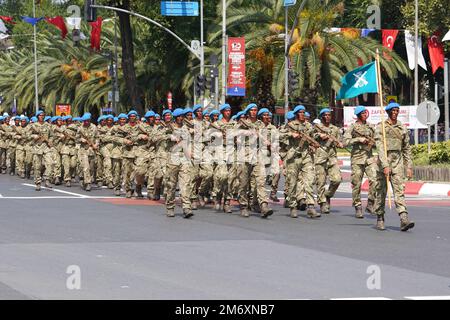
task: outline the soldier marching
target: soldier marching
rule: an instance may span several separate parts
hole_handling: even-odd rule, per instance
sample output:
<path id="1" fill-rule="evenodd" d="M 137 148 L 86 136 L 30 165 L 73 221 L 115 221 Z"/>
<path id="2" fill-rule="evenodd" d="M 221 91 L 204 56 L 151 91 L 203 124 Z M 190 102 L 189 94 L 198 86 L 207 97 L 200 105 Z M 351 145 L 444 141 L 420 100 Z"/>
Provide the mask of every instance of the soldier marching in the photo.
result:
<path id="1" fill-rule="evenodd" d="M 305 107 L 300 104 L 286 114 L 287 123 L 278 128 L 272 124 L 272 115 L 269 110 L 252 103 L 233 116 L 230 105 L 225 104 L 210 112 L 199 105 L 189 108 L 162 111 L 161 116 L 150 110 L 142 117 L 134 110 L 114 116 L 105 114 L 94 121 L 90 112 L 76 119 L 69 115 L 50 117 L 41 110 L 33 117 L 17 116 L 12 119 L 7 113 L 0 117 L 0 172 L 18 176 L 23 179 L 34 178 L 36 191 L 62 184 L 69 188 L 76 180 L 87 193 L 98 187 L 108 188 L 116 197 L 124 194 L 126 198 L 143 199 L 145 187 L 148 199 L 157 201 L 164 196 L 167 217 L 175 217 L 175 198 L 178 188 L 184 218 L 191 218 L 195 211 L 211 203 L 215 209 L 229 214 L 233 212 L 231 204 L 234 199 L 238 202 L 241 217 L 248 218 L 252 211 L 267 219 L 274 213 L 268 201 L 278 202 L 278 186 L 281 174 L 285 179 L 284 199 L 291 218 L 298 218 L 298 210 L 306 211 L 307 217 L 318 220 L 323 214 L 330 214 L 332 200 L 342 180 L 337 157 L 338 148 L 351 148 L 351 162 L 352 204 L 355 209 L 355 218 L 364 218 L 361 197 L 361 186 L 364 174 L 368 177 L 370 186 L 366 211 L 377 216 L 376 230 L 385 230 L 385 202 L 388 184 L 392 186 L 396 209 L 400 219 L 401 230 L 406 231 L 414 227 L 414 222 L 410 221 L 404 196 L 404 179 L 412 176 L 408 129 L 397 120 L 400 105 L 391 103 L 386 108 L 388 119 L 375 127 L 367 122 L 368 112 L 362 105 L 355 109 L 356 122 L 350 126 L 342 137 L 339 128 L 331 124 L 331 109 L 323 108 L 319 115 L 320 123 L 311 124 Z M 266 191 L 266 184 L 270 185 L 270 196 Z"/>

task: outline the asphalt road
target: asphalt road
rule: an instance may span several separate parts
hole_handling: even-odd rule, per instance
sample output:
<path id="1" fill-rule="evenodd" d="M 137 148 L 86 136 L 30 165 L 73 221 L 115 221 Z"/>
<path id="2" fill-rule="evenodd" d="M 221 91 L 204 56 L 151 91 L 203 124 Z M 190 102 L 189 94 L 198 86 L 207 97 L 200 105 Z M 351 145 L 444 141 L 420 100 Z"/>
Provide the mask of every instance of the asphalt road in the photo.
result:
<path id="1" fill-rule="evenodd" d="M 410 216 L 417 226 L 407 233 L 399 231 L 399 220 L 394 210 L 387 213 L 386 232 L 374 230 L 375 218 L 366 215 L 365 219 L 354 219 L 348 184 L 344 183 L 336 198 L 332 200 L 332 213 L 317 220 L 309 220 L 303 211 L 298 219 L 288 218 L 288 210 L 277 204 L 272 204 L 276 212 L 267 220 L 254 215 L 247 219 L 239 216 L 238 207 L 234 205 L 233 214 L 215 212 L 210 207 L 195 212 L 195 216 L 188 220 L 182 218 L 179 206 L 175 218 L 166 218 L 163 203 L 113 197 L 110 190 L 96 189 L 89 193 L 83 191 L 78 187 L 67 188 L 59 186 L 51 190 L 35 191 L 32 182 L 1 174 L 0 182 L 0 299 L 321 299 L 352 298 L 425 299 L 429 297 L 450 298 L 450 199 L 428 198 L 408 198 Z"/>

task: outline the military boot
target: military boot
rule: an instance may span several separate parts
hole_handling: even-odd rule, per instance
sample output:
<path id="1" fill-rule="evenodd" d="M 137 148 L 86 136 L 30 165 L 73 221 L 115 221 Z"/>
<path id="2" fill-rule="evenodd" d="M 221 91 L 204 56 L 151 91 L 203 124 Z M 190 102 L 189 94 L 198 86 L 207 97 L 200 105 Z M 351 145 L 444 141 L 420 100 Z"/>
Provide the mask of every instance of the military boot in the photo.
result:
<path id="1" fill-rule="evenodd" d="M 214 200 L 214 208 L 217 212 L 218 211 L 220 210 L 221 202 L 222 201 L 214 199 L 213 202 Z"/>
<path id="2" fill-rule="evenodd" d="M 401 231 L 406 231 L 414 227 L 415 225 L 414 221 L 411 221 L 409 220 L 407 212 L 404 212 L 399 215 L 401 224 L 400 229 L 401 227 Z"/>
<path id="3" fill-rule="evenodd" d="M 361 206 L 357 206 L 356 208 L 355 206 L 355 217 L 359 219 L 363 219 L 364 217 L 362 210 L 362 207 Z"/>
<path id="4" fill-rule="evenodd" d="M 92 187 L 91 188 L 91 184 L 87 183 L 89 184 L 86 184 L 86 186 L 85 190 L 89 192 L 90 192 Z"/>
<path id="5" fill-rule="evenodd" d="M 368 214 L 369 213 L 373 215 L 374 214 L 373 209 L 374 202 L 372 200 L 368 200 L 367 205 L 365 210 Z"/>
<path id="6" fill-rule="evenodd" d="M 232 213 L 231 207 L 229 201 L 228 201 L 224 203 L 223 211 L 226 213 Z"/>
<path id="7" fill-rule="evenodd" d="M 305 211 L 307 208 L 306 201 L 305 199 L 301 199 L 298 203 L 297 205 L 297 209 L 299 209 L 301 211 Z"/>
<path id="8" fill-rule="evenodd" d="M 202 209 L 203 208 L 206 206 L 206 202 L 204 197 L 200 196 L 199 197 L 199 205 Z"/>
<path id="9" fill-rule="evenodd" d="M 272 191 L 270 194 L 270 199 L 275 202 L 279 202 L 281 201 L 277 198 L 276 193 L 277 192 Z"/>
<path id="10" fill-rule="evenodd" d="M 250 207 L 251 211 L 258 213 L 259 213 L 263 212 L 260 210 L 262 210 L 260 206 L 258 205 L 260 204 L 255 203 L 257 204 L 252 204 Z"/>
<path id="11" fill-rule="evenodd" d="M 285 193 L 284 202 L 284 208 L 289 208 L 289 201 L 287 196 Z"/>
<path id="12" fill-rule="evenodd" d="M 192 210 L 198 210 L 198 204 L 197 200 L 193 200 L 195 201 L 192 201 L 191 206 Z"/>
<path id="13" fill-rule="evenodd" d="M 126 198 L 128 198 L 128 199 L 132 198 L 133 191 L 131 190 L 127 190 L 126 193 Z"/>
<path id="14" fill-rule="evenodd" d="M 160 199 L 160 195 L 158 192 L 156 195 L 156 192 L 153 196 L 153 200 L 155 201 L 159 201 Z"/>
<path id="15" fill-rule="evenodd" d="M 171 209 L 167 209 L 166 214 L 167 217 L 175 217 L 174 209 L 173 208 Z"/>
<path id="16" fill-rule="evenodd" d="M 143 199 L 144 197 L 142 193 L 142 186 L 140 185 L 136 185 L 136 198 L 139 199 Z"/>
<path id="17" fill-rule="evenodd" d="M 37 185 L 36 183 L 36 187 L 35 190 L 37 191 L 41 191 L 41 185 L 39 182 Z"/>
<path id="18" fill-rule="evenodd" d="M 297 208 L 290 208 L 290 217 L 293 218 L 298 218 Z"/>
<path id="19" fill-rule="evenodd" d="M 261 208 L 261 210 L 262 218 L 266 218 L 273 214 L 273 210 L 269 207 L 267 203 L 262 203 Z"/>
<path id="20" fill-rule="evenodd" d="M 328 204 L 325 202 L 326 203 L 322 203 L 321 202 L 320 207 L 321 214 L 328 214 L 330 213 L 330 209 Z"/>
<path id="21" fill-rule="evenodd" d="M 376 229 L 382 231 L 386 229 L 385 226 L 384 221 L 384 217 L 383 215 L 379 215 L 378 214 L 377 219 Z"/>
<path id="22" fill-rule="evenodd" d="M 24 173 L 23 174 L 22 173 L 20 177 L 22 178 L 20 179 L 25 179 L 25 177 L 26 177 Z"/>
<path id="23" fill-rule="evenodd" d="M 46 180 L 45 183 L 45 187 L 50 188 L 52 188 L 52 185 L 51 185 L 49 180 Z"/>
<path id="24" fill-rule="evenodd" d="M 315 205 L 308 205 L 307 210 L 307 215 L 308 217 L 313 219 L 315 218 L 319 218 L 320 216 L 319 212 L 318 214 L 317 212 L 314 206 Z"/>
<path id="25" fill-rule="evenodd" d="M 195 214 L 193 214 L 191 209 L 184 209 L 183 212 L 184 218 L 187 219 L 193 216 Z"/>
<path id="26" fill-rule="evenodd" d="M 56 179 L 55 177 L 55 185 L 61 185 L 61 180 L 58 176 Z"/>
<path id="27" fill-rule="evenodd" d="M 71 187 L 71 181 L 67 181 L 66 183 L 66 187 Z"/>
<path id="28" fill-rule="evenodd" d="M 247 208 L 241 208 L 240 213 L 240 215 L 243 217 L 247 217 L 245 218 L 249 217 L 249 213 Z"/>
<path id="29" fill-rule="evenodd" d="M 116 189 L 114 192 L 115 196 L 120 196 L 121 194 L 121 193 L 120 189 Z"/>

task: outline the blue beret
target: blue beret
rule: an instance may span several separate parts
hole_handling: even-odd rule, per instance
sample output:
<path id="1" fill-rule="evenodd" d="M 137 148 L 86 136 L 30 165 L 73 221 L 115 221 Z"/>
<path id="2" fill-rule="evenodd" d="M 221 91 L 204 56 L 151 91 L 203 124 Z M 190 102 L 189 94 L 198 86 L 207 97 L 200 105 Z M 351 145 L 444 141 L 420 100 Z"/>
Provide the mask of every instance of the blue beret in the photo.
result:
<path id="1" fill-rule="evenodd" d="M 86 121 L 91 120 L 91 115 L 90 113 L 86 113 L 81 117 L 81 121 Z"/>
<path id="2" fill-rule="evenodd" d="M 120 119 L 124 118 L 127 119 L 128 119 L 128 118 L 127 114 L 123 113 L 119 114 L 117 118 Z"/>
<path id="3" fill-rule="evenodd" d="M 168 113 L 172 115 L 172 111 L 168 109 L 167 109 L 162 112 L 162 116 L 163 116 Z"/>
<path id="4" fill-rule="evenodd" d="M 249 104 L 246 108 L 245 107 L 244 114 L 247 114 L 251 109 L 256 108 L 257 110 L 258 106 L 254 103 Z"/>
<path id="5" fill-rule="evenodd" d="M 101 121 L 105 120 L 105 116 L 103 115 L 99 117 L 98 116 L 97 122 L 101 122 Z"/>
<path id="6" fill-rule="evenodd" d="M 320 111 L 319 116 L 319 117 L 323 117 L 321 116 L 326 113 L 331 113 L 331 110 L 328 108 L 324 108 Z"/>
<path id="7" fill-rule="evenodd" d="M 128 117 L 130 117 L 132 115 L 136 116 L 137 118 L 138 114 L 135 110 L 132 110 L 128 112 Z"/>
<path id="8" fill-rule="evenodd" d="M 161 116 L 157 113 L 155 113 L 155 118 L 161 118 Z"/>
<path id="9" fill-rule="evenodd" d="M 219 120 L 223 119 L 223 115 L 221 113 L 218 118 L 218 120 Z"/>
<path id="10" fill-rule="evenodd" d="M 264 113 L 270 113 L 270 112 L 267 108 L 264 108 L 260 109 L 257 115 L 260 116 Z"/>
<path id="11" fill-rule="evenodd" d="M 50 116 L 45 116 L 44 118 L 44 122 L 45 121 L 51 120 L 52 117 Z"/>
<path id="12" fill-rule="evenodd" d="M 364 106 L 357 106 L 354 111 L 354 115 L 358 116 L 361 113 L 367 110 Z"/>
<path id="13" fill-rule="evenodd" d="M 298 105 L 294 108 L 293 113 L 296 114 L 300 111 L 302 111 L 300 110 L 306 111 L 305 107 L 302 105 Z"/>
<path id="14" fill-rule="evenodd" d="M 293 111 L 289 111 L 286 115 L 286 118 L 289 120 L 291 120 L 295 118 L 295 115 Z"/>
<path id="15" fill-rule="evenodd" d="M 57 120 L 57 116 L 54 116 L 50 118 L 50 122 L 53 123 Z"/>
<path id="16" fill-rule="evenodd" d="M 184 110 L 184 114 L 191 113 L 193 113 L 193 110 L 190 108 L 185 108 Z"/>
<path id="17" fill-rule="evenodd" d="M 195 112 L 199 109 L 202 108 L 202 105 L 198 104 L 196 105 L 194 105 L 193 110 L 193 112 Z"/>
<path id="18" fill-rule="evenodd" d="M 310 117 L 311 116 L 309 112 L 305 112 L 305 116 L 308 117 Z"/>
<path id="19" fill-rule="evenodd" d="M 209 111 L 208 110 L 204 110 L 203 112 L 203 116 L 209 115 Z"/>
<path id="20" fill-rule="evenodd" d="M 214 115 L 220 115 L 220 114 L 218 110 L 213 110 L 209 113 L 210 117 Z"/>
<path id="21" fill-rule="evenodd" d="M 2 116 L 0 116 L 0 121 L 4 121 L 4 117 Z"/>
<path id="22" fill-rule="evenodd" d="M 174 110 L 172 114 L 174 118 L 175 117 L 183 116 L 185 113 L 184 109 L 178 108 Z"/>
<path id="23" fill-rule="evenodd" d="M 109 115 L 105 115 L 105 119 L 107 120 L 110 119 L 114 120 L 114 116 L 111 114 L 107 114 Z"/>
<path id="24" fill-rule="evenodd" d="M 118 120 L 118 117 L 114 117 L 114 122 L 118 122 L 119 118 Z"/>
<path id="25" fill-rule="evenodd" d="M 31 118 L 31 120 L 33 123 L 38 121 L 37 116 L 36 118 L 35 116 Z"/>
<path id="26" fill-rule="evenodd" d="M 82 119 L 79 117 L 75 117 L 74 116 L 73 121 L 79 121 Z"/>
<path id="27" fill-rule="evenodd" d="M 144 117 L 144 118 L 155 117 L 155 112 L 151 110 L 149 111 L 147 111 Z"/>
<path id="28" fill-rule="evenodd" d="M 231 110 L 231 106 L 228 104 L 224 104 L 220 106 L 219 111 L 221 112 L 225 110 Z"/>
<path id="29" fill-rule="evenodd" d="M 242 115 L 244 115 L 244 111 L 241 111 L 237 113 L 236 116 L 236 120 L 239 120 Z"/>
<path id="30" fill-rule="evenodd" d="M 398 103 L 392 102 L 393 103 L 389 103 L 387 107 L 386 105 L 385 111 L 389 111 L 393 109 L 394 108 L 400 108 L 400 105 Z"/>
<path id="31" fill-rule="evenodd" d="M 45 114 L 46 113 L 42 110 L 39 110 L 37 111 L 35 116 L 37 117 L 41 114 Z"/>

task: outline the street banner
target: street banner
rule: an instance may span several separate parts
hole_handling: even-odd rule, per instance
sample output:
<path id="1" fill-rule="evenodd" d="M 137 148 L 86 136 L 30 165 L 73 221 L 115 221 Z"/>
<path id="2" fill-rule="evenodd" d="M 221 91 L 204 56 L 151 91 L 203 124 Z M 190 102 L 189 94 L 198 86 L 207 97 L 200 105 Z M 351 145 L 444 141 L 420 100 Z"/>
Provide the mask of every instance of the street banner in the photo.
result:
<path id="1" fill-rule="evenodd" d="M 245 73 L 246 69 L 245 54 L 245 38 L 228 38 L 228 73 L 227 96 L 245 96 L 246 82 L 246 78 Z"/>
<path id="2" fill-rule="evenodd" d="M 71 114 L 71 105 L 69 104 L 57 104 L 55 108 L 55 112 L 57 116 L 61 116 L 62 114 L 69 115 Z"/>
<path id="3" fill-rule="evenodd" d="M 421 124 L 417 119 L 415 106 L 401 106 L 398 118 L 400 122 L 408 127 L 408 129 L 425 129 L 428 127 Z M 369 116 L 366 122 L 376 125 L 381 122 L 381 111 L 379 106 L 374 107 L 365 107 L 369 112 Z M 353 123 L 358 119 L 354 114 L 355 107 L 344 107 L 344 127 L 347 128 Z M 386 112 L 384 111 L 383 118 L 385 121 L 388 117 Z"/>
<path id="4" fill-rule="evenodd" d="M 365 93 L 377 93 L 378 91 L 376 72 L 376 66 L 374 61 L 368 64 L 353 70 L 346 74 L 341 80 L 342 86 L 336 98 L 337 100 L 346 99 L 352 98 Z"/>

